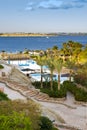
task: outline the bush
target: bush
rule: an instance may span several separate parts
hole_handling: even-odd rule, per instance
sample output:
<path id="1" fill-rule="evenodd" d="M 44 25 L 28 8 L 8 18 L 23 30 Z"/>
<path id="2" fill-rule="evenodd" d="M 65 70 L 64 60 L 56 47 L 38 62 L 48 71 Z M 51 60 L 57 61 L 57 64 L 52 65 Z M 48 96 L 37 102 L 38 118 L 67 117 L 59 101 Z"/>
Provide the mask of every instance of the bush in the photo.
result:
<path id="1" fill-rule="evenodd" d="M 28 129 L 31 130 L 39 130 L 39 125 L 40 119 L 39 121 L 40 115 L 40 111 L 37 105 L 38 104 L 36 104 L 32 101 L 28 100 L 27 102 L 19 101 L 7 101 L 9 102 L 5 101 L 1 101 L 0 104 L 0 117 L 3 116 L 7 118 L 8 120 L 8 116 L 10 118 L 15 115 L 14 112 L 16 113 L 16 117 L 12 119 L 13 125 L 14 127 L 15 121 L 14 119 L 17 118 L 15 119 L 20 120 L 18 122 L 22 121 L 23 124 L 22 115 L 21 115 L 23 112 L 23 118 L 25 121 L 25 123 L 27 123 L 26 121 L 28 121 L 30 119 L 29 123 L 31 123 L 30 125 L 32 129 Z M 20 130 L 18 129 L 10 129 L 13 130 Z M 19 114 L 19 119 L 18 116 L 18 112 Z M 3 129 L 1 130 L 5 130 L 7 129 Z M 25 128 L 24 130 L 26 130 Z"/>
<path id="2" fill-rule="evenodd" d="M 3 67 L 0 63 L 0 69 L 3 69 L 4 67 L 4 65 Z"/>
<path id="3" fill-rule="evenodd" d="M 59 91 L 58 88 L 57 83 L 55 80 L 53 83 L 53 92 L 50 88 L 50 82 L 45 83 L 47 82 L 43 82 L 43 88 L 41 88 L 41 83 L 37 81 L 38 82 L 34 82 L 33 85 L 36 87 L 34 88 L 40 89 L 40 91 L 47 94 L 51 97 L 57 98 L 61 98 L 66 97 L 66 89 L 62 86 L 64 85 L 61 85 L 61 89 Z M 47 86 L 46 87 L 46 85 L 47 85 Z"/>
<path id="4" fill-rule="evenodd" d="M 0 129 L 3 130 L 32 130 L 30 118 L 28 116 L 24 116 L 26 115 L 22 112 L 23 113 L 16 112 L 11 113 L 13 114 L 5 115 L 1 115 L 0 118 Z"/>
<path id="5" fill-rule="evenodd" d="M 63 85 L 67 90 L 68 91 L 69 91 L 74 94 L 76 100 L 78 101 L 82 101 L 87 102 L 87 92 L 84 92 L 86 91 L 80 88 L 77 88 L 76 84 L 75 84 L 72 82 L 68 81 L 64 81 Z"/>
<path id="6" fill-rule="evenodd" d="M 51 97 L 57 98 L 61 98 L 66 97 L 66 95 L 67 91 L 71 91 L 70 92 L 74 94 L 72 95 L 74 95 L 76 100 L 78 101 L 82 101 L 87 102 L 87 91 L 86 93 L 83 89 L 77 88 L 76 84 L 74 82 L 66 81 L 63 82 L 63 86 L 62 84 L 59 91 L 57 87 L 57 83 L 55 80 L 53 83 L 53 91 L 51 91 L 50 86 L 50 82 L 47 82 L 47 87 L 45 86 L 46 84 L 46 82 L 43 82 L 43 88 L 41 88 L 41 86 L 40 82 L 36 82 L 32 84 L 36 86 L 35 87 L 40 89 L 41 91 L 42 92 L 47 94 Z"/>
<path id="7" fill-rule="evenodd" d="M 49 120 L 49 118 L 42 116 L 40 118 L 41 123 L 40 121 L 40 130 L 52 130 L 52 122 L 53 121 Z"/>
<path id="8" fill-rule="evenodd" d="M 0 101 L 5 100 L 9 100 L 9 99 L 5 93 L 1 92 L 0 93 Z"/>
<path id="9" fill-rule="evenodd" d="M 82 73 L 78 73 L 78 74 L 74 76 L 74 80 L 75 82 L 84 86 L 87 87 L 87 74 Z"/>
<path id="10" fill-rule="evenodd" d="M 36 81 L 31 84 L 34 85 L 36 89 L 40 89 L 41 87 L 41 82 Z"/>
<path id="11" fill-rule="evenodd" d="M 40 119 L 40 130 L 59 130 L 56 128 L 54 128 L 52 121 L 47 117 L 41 116 Z"/>

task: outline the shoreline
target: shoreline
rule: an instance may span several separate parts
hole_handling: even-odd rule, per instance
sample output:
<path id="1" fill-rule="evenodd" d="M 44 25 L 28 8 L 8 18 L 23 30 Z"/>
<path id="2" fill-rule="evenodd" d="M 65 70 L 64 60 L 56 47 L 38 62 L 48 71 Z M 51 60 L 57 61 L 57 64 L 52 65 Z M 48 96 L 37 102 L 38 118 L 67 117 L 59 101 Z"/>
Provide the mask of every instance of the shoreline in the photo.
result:
<path id="1" fill-rule="evenodd" d="M 45 33 L 33 33 L 19 32 L 14 32 L 10 33 L 6 32 L 8 33 L 0 33 L 0 37 L 37 37 L 42 36 L 40 37 L 48 36 L 46 37 L 55 36 L 68 36 L 66 35 L 71 36 L 82 36 L 80 35 L 85 36 L 87 36 L 87 31 L 86 33 L 84 32 L 76 32 L 78 33 L 74 32 L 68 32 L 70 33 L 64 32 L 59 32 Z"/>
<path id="2" fill-rule="evenodd" d="M 34 33 L 36 34 L 32 33 L 22 33 L 24 34 L 20 33 L 8 33 L 4 34 L 5 33 L 1 34 L 0 33 L 0 37 L 46 37 L 55 36 L 59 36 L 55 34 L 42 34 Z"/>

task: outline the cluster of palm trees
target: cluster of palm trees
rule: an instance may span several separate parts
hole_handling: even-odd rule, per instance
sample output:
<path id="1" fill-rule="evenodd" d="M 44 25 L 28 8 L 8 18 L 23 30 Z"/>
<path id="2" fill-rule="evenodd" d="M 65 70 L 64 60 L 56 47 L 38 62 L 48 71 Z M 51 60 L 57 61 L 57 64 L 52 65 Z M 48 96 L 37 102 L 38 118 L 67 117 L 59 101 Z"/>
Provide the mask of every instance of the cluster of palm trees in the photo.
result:
<path id="1" fill-rule="evenodd" d="M 50 48 L 44 52 L 45 51 L 40 51 L 40 55 L 36 58 L 37 64 L 39 64 L 41 67 L 41 88 L 43 88 L 42 74 L 43 72 L 43 65 L 49 66 L 48 67 L 50 71 L 50 82 L 51 90 L 53 90 L 53 75 L 54 69 L 58 74 L 58 90 L 60 90 L 60 76 L 63 66 L 64 66 L 69 69 L 69 77 L 70 75 L 69 79 L 71 82 L 71 77 L 73 72 L 77 72 L 76 71 L 78 67 L 78 65 L 83 64 L 86 62 L 87 54 L 86 56 L 87 52 L 87 46 L 84 47 L 83 45 L 77 42 L 69 41 L 65 43 L 63 43 L 63 47 L 60 49 L 59 50 L 57 46 L 55 46 L 52 48 Z"/>

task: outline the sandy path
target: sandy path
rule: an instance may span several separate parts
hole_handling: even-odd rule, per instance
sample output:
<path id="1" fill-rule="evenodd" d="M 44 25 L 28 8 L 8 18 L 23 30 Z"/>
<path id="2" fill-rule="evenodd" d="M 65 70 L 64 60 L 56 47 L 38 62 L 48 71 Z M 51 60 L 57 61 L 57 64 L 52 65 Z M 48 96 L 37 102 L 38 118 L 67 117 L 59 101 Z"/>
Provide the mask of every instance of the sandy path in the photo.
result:
<path id="1" fill-rule="evenodd" d="M 49 110 L 49 111 L 53 112 L 53 115 L 56 114 L 57 117 L 57 115 L 60 116 L 63 120 L 64 118 L 65 123 L 67 123 L 69 125 L 80 128 L 80 129 L 85 130 L 87 129 L 87 108 L 83 106 L 79 106 L 75 109 L 72 109 L 60 104 L 51 103 L 41 102 L 40 103 L 41 105 L 45 107 L 45 109 Z M 53 117 L 54 120 L 56 118 L 53 116 L 51 118 Z M 57 124 L 58 123 L 60 122 L 56 120 Z M 47 114 L 49 114 L 48 112 Z M 46 113 L 45 114 L 46 116 Z"/>
<path id="2" fill-rule="evenodd" d="M 75 101 L 73 96 L 72 94 L 68 92 L 67 97 L 67 99 L 66 100 L 61 102 L 62 104 L 53 103 L 41 102 L 39 103 L 42 105 L 44 109 L 49 111 L 50 112 L 45 111 L 45 116 L 47 113 L 48 117 L 49 115 L 51 119 L 56 121 L 56 123 L 59 123 L 59 118 L 63 119 L 67 125 L 68 124 L 69 126 L 73 126 L 82 130 L 86 130 L 87 128 L 87 104 L 84 105 L 86 106 L 80 105 L 78 105 L 74 104 L 74 100 Z M 48 113 L 51 112 L 51 114 Z"/>

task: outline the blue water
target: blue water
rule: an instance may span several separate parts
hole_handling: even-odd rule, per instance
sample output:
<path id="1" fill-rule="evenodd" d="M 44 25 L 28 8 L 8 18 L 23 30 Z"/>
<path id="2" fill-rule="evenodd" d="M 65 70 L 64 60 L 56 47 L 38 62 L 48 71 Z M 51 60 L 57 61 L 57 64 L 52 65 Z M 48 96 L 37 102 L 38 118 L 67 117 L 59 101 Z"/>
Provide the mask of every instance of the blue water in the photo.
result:
<path id="1" fill-rule="evenodd" d="M 54 46 L 55 45 L 56 45 L 60 48 L 62 47 L 62 43 L 67 42 L 69 40 L 75 41 L 79 42 L 84 45 L 87 44 L 87 36 L 53 36 L 48 38 L 44 37 L 0 37 L 0 51 L 4 50 L 5 51 L 11 52 L 22 51 L 26 48 L 30 50 L 38 50 L 40 49 L 45 50 Z"/>
<path id="2" fill-rule="evenodd" d="M 39 73 L 32 73 L 34 74 L 30 74 L 32 78 L 36 80 L 36 81 L 40 81 L 41 79 L 41 74 Z M 68 77 L 60 77 L 60 82 L 62 83 L 67 80 L 69 80 Z M 58 80 L 58 75 L 56 74 L 54 78 L 53 76 L 53 80 L 56 81 Z M 50 81 L 50 79 L 47 80 Z M 43 79 L 45 80 L 44 77 Z M 50 78 L 50 77 L 49 76 L 49 78 Z"/>

